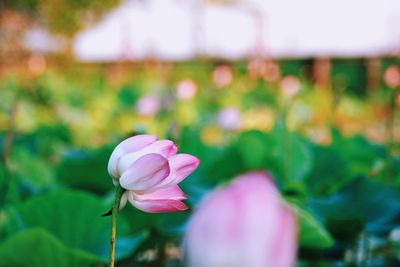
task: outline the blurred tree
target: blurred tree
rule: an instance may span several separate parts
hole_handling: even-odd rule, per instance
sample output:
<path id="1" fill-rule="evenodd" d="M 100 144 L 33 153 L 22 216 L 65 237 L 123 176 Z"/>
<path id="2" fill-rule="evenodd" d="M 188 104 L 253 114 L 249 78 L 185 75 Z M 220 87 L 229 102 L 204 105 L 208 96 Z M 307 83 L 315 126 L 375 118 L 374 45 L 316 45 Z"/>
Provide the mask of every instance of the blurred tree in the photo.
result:
<path id="1" fill-rule="evenodd" d="M 40 22 L 45 23 L 51 32 L 68 35 L 71 36 L 83 27 L 89 25 L 94 22 L 106 11 L 118 5 L 122 1 L 118 0 L 57 0 L 59 1 L 45 0 L 40 1 L 36 0 L 4 0 L 1 9 L 9 9 L 21 11 L 34 18 L 34 20 L 40 20 Z"/>

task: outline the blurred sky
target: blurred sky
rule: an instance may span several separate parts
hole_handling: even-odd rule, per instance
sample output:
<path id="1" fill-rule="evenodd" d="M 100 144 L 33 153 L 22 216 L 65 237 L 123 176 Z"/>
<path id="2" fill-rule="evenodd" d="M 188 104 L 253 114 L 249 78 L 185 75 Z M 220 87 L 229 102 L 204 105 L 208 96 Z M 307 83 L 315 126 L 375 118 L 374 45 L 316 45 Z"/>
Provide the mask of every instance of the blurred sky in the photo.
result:
<path id="1" fill-rule="evenodd" d="M 224 1 L 176 0 L 126 0 L 121 6 L 111 11 L 98 23 L 79 33 L 74 40 L 74 52 L 77 58 L 84 61 L 109 61 L 123 59 L 157 58 L 175 60 L 189 59 L 200 53 L 212 56 L 232 59 L 263 54 L 264 56 L 283 57 L 331 56 L 346 57 L 383 55 L 389 55 L 400 52 L 400 0 L 282 0 L 278 1 L 266 0 L 228 1 L 232 4 L 220 4 Z"/>

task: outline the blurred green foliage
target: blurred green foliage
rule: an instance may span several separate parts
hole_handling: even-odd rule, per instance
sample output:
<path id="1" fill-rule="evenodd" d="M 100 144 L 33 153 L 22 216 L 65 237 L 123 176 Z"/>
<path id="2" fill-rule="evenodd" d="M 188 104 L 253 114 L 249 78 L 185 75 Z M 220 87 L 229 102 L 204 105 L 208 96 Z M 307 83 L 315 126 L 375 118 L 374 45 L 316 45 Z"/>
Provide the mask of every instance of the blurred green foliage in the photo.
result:
<path id="1" fill-rule="evenodd" d="M 146 214 L 129 206 L 124 209 L 119 217 L 117 252 L 120 265 L 147 266 L 171 266 L 164 249 L 168 244 L 178 247 L 192 211 L 209 191 L 230 181 L 236 176 L 250 170 L 264 170 L 270 173 L 286 201 L 298 213 L 299 231 L 299 261 L 302 266 L 338 266 L 360 241 L 360 237 L 367 235 L 371 240 L 380 239 L 379 246 L 372 242 L 368 250 L 370 261 L 380 256 L 382 264 L 399 264 L 399 242 L 388 237 L 400 224 L 400 157 L 383 139 L 378 142 L 369 139 L 365 126 L 375 123 L 385 126 L 383 118 L 371 116 L 387 108 L 389 90 L 383 89 L 378 93 L 367 93 L 363 100 L 346 91 L 340 98 L 337 107 L 332 106 L 335 91 L 316 91 L 307 80 L 302 81 L 300 93 L 291 99 L 283 98 L 278 84 L 268 84 L 260 79 L 250 79 L 240 66 L 232 66 L 234 80 L 225 88 L 216 88 L 211 76 L 212 64 L 201 67 L 183 63 L 172 66 L 157 66 L 127 69 L 114 66 L 103 66 L 65 69 L 61 74 L 53 69 L 32 78 L 21 75 L 7 75 L 0 83 L 0 135 L 0 150 L 3 157 L 11 123 L 15 123 L 7 174 L 4 164 L 0 165 L 0 182 L 10 179 L 9 187 L 3 192 L 0 214 L 0 266 L 94 266 L 104 264 L 107 258 L 110 219 L 99 216 L 110 209 L 114 187 L 106 169 L 108 158 L 116 144 L 126 137 L 136 133 L 149 132 L 158 134 L 159 138 L 171 138 L 178 144 L 179 151 L 194 154 L 202 161 L 200 167 L 180 184 L 188 197 L 189 211 L 177 214 Z M 242 124 L 236 129 L 224 129 L 217 119 L 220 110 L 227 107 L 237 107 L 241 113 Z M 158 96 L 160 100 L 160 111 L 151 115 L 138 114 L 137 103 L 146 95 Z M 190 79 L 199 87 L 193 100 L 177 98 L 176 87 L 182 79 Z M 13 105 L 17 105 L 17 115 L 13 118 L 10 114 Z M 292 68 L 284 73 L 302 75 Z M 19 251 L 24 257 L 17 256 L 14 251 Z"/>
<path id="2" fill-rule="evenodd" d="M 2 8 L 9 8 L 24 12 L 29 15 L 31 15 L 33 19 L 40 17 L 40 22 L 45 23 L 49 30 L 53 32 L 66 35 L 71 36 L 79 30 L 91 23 L 95 22 L 103 13 L 118 5 L 122 1 L 118 0 L 59 0 L 55 1 L 49 0 L 4 0 L 2 4 Z"/>

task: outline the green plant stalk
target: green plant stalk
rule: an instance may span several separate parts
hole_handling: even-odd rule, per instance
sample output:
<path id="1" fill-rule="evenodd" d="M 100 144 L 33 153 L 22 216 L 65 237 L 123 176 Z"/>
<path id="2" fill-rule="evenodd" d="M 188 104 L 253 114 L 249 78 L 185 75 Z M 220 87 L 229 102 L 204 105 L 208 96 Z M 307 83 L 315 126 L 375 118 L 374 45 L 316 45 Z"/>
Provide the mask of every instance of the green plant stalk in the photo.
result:
<path id="1" fill-rule="evenodd" d="M 116 235 L 117 219 L 117 215 L 118 215 L 121 198 L 125 190 L 119 185 L 118 186 L 116 190 L 114 204 L 112 210 L 112 219 L 111 217 L 112 223 L 111 227 L 110 248 L 110 253 L 109 260 L 110 258 L 109 265 L 110 267 L 114 267 L 115 259 L 115 251 Z"/>
<path id="2" fill-rule="evenodd" d="M 392 93 L 390 101 L 391 113 L 388 123 L 389 140 L 388 143 L 389 153 L 391 153 L 393 152 L 395 135 L 395 127 L 396 99 L 397 94 L 399 90 L 400 89 L 397 89 L 392 92 Z"/>
<path id="3" fill-rule="evenodd" d="M 391 92 L 390 101 L 390 111 L 391 113 L 387 123 L 388 138 L 387 145 L 387 159 L 388 169 L 386 181 L 390 182 L 391 180 L 392 182 L 392 178 L 394 175 L 394 170 L 392 162 L 392 158 L 395 148 L 395 131 L 396 109 L 396 97 L 399 92 L 400 94 L 400 88 L 396 89 Z"/>
<path id="4" fill-rule="evenodd" d="M 3 183 L 0 187 L 0 208 L 2 208 L 5 204 L 12 177 L 12 173 L 10 169 L 10 159 L 9 159 L 13 145 L 13 141 L 15 133 L 15 122 L 17 114 L 18 108 L 18 103 L 19 102 L 15 101 L 10 110 L 8 119 L 9 123 L 9 127 L 7 131 L 6 135 L 4 139 L 4 149 L 1 161 L 3 165 L 4 169 L 3 173 L 4 179 Z"/>
<path id="5" fill-rule="evenodd" d="M 291 174 L 291 164 L 292 160 L 291 147 L 291 140 L 289 131 L 287 123 L 287 115 L 289 108 L 289 104 L 287 103 L 288 104 L 284 104 L 283 109 L 281 115 L 281 119 L 283 124 L 284 132 L 283 130 L 283 135 L 284 157 L 283 168 L 284 166 L 283 174 L 283 178 L 286 183 L 290 183 L 289 182 L 291 178 L 290 176 Z"/>

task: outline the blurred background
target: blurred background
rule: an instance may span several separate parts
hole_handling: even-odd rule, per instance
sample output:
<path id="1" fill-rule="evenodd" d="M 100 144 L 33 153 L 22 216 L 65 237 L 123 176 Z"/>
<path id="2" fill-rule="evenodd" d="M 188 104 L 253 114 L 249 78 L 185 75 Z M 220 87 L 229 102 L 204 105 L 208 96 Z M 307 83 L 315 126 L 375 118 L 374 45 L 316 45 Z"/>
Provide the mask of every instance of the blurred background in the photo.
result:
<path id="1" fill-rule="evenodd" d="M 201 167 L 181 184 L 188 197 L 188 205 L 194 208 L 205 193 L 246 171 L 262 169 L 272 174 L 284 198 L 297 208 L 299 220 L 299 266 L 396 266 L 400 264 L 400 27 L 400 3 L 395 0 L 300 1 L 244 0 L 0 0 L 0 150 L 2 157 L 0 171 L 0 266 L 103 266 L 108 257 L 109 219 L 98 217 L 111 207 L 114 188 L 106 169 L 108 158 L 116 144 L 126 137 L 140 133 L 153 133 L 176 142 L 181 152 L 191 153 L 202 159 Z M 117 249 L 119 266 L 183 266 L 180 244 L 191 210 L 177 214 L 149 215 L 126 206 L 120 217 Z"/>

